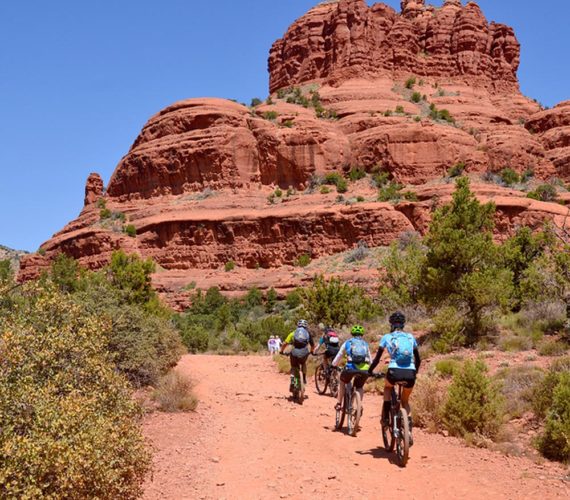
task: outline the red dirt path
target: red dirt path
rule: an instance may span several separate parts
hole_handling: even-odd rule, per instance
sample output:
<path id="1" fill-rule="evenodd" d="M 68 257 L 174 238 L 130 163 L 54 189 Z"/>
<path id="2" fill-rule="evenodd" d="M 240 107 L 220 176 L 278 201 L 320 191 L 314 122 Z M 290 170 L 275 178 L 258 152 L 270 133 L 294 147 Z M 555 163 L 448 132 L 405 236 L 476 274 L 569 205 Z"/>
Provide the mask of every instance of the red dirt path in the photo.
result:
<path id="1" fill-rule="evenodd" d="M 146 485 L 145 499 L 262 499 L 285 498 L 350 498 L 469 499 L 570 498 L 570 483 L 563 480 L 566 470 L 554 464 L 536 465 L 528 459 L 509 457 L 486 450 L 465 447 L 460 441 L 417 431 L 408 466 L 403 470 L 393 463 L 393 457 L 382 449 L 378 425 L 380 402 L 377 396 L 365 395 L 362 429 L 357 438 L 331 431 L 334 422 L 333 399 L 315 393 L 313 380 L 309 384 L 308 398 L 301 407 L 287 400 L 287 377 L 278 373 L 270 357 L 185 356 L 177 369 L 197 381 L 196 391 L 200 399 L 198 411 L 192 414 L 151 414 L 145 421 L 145 433 L 155 447 L 155 468 L 153 477 Z"/>

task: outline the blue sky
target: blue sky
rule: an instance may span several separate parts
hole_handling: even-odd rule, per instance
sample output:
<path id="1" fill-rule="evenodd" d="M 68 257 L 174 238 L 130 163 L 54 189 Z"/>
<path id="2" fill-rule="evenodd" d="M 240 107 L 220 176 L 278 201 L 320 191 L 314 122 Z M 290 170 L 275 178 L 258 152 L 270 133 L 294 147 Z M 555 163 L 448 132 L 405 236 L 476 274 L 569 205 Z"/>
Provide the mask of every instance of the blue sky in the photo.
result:
<path id="1" fill-rule="evenodd" d="M 32 251 L 79 214 L 82 207 L 84 183 L 90 171 L 100 172 L 106 182 L 148 118 L 170 103 L 188 97 L 217 96 L 248 102 L 253 96 L 267 96 L 267 55 L 272 42 L 281 36 L 292 22 L 318 2 L 310 0 L 219 0 L 212 2 L 188 0 L 99 0 L 90 2 L 73 0 L 0 1 L 0 111 L 0 244 Z M 478 0 L 487 18 L 513 26 L 523 47 L 520 77 L 523 92 L 549 106 L 570 98 L 567 23 L 570 16 L 570 2 L 555 0 L 543 3 L 515 0 Z M 386 0 L 387 4 L 399 9 L 399 0 Z"/>

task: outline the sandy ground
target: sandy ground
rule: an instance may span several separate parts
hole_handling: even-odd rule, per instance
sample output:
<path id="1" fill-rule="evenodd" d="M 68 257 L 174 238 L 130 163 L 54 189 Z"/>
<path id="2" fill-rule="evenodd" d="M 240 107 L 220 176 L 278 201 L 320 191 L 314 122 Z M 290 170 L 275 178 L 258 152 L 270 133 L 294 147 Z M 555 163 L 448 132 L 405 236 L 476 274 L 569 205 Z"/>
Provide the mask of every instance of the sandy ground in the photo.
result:
<path id="1" fill-rule="evenodd" d="M 474 499 L 570 498 L 570 482 L 564 480 L 569 471 L 555 464 L 538 465 L 525 458 L 508 457 L 491 451 L 466 447 L 458 440 L 416 431 L 409 464 L 404 470 L 397 466 L 393 456 L 382 448 L 379 428 L 380 398 L 365 395 L 362 429 L 356 438 L 334 431 L 334 402 L 329 396 L 318 396 L 311 379 L 305 405 L 298 406 L 288 400 L 288 378 L 280 374 L 269 357 L 184 356 L 178 368 L 197 382 L 196 391 L 200 399 L 199 409 L 193 414 L 151 414 L 145 421 L 145 434 L 155 447 L 155 464 L 153 476 L 146 485 L 145 499 L 209 499 L 340 498 Z"/>

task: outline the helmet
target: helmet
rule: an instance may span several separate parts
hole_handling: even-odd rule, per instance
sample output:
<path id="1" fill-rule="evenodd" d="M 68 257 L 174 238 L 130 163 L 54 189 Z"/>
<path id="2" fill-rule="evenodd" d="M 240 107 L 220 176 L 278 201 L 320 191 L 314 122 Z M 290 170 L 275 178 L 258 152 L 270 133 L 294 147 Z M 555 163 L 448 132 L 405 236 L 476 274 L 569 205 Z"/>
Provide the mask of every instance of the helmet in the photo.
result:
<path id="1" fill-rule="evenodd" d="M 404 326 L 406 320 L 405 316 L 402 312 L 398 311 L 392 314 L 389 319 L 389 322 L 391 326 Z"/>
<path id="2" fill-rule="evenodd" d="M 302 319 L 298 321 L 297 326 L 297 327 L 302 328 L 308 329 L 309 326 L 307 321 L 303 319 Z"/>
<path id="3" fill-rule="evenodd" d="M 363 327 L 359 325 L 354 325 L 351 330 L 351 334 L 354 336 L 360 336 L 364 335 L 364 329 Z"/>

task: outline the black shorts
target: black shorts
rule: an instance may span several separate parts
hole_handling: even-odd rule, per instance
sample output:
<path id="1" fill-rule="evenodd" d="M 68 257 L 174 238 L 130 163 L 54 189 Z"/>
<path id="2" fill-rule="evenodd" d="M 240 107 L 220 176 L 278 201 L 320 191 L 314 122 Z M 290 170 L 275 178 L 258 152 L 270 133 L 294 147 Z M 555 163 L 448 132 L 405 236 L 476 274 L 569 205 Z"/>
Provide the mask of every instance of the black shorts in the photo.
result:
<path id="1" fill-rule="evenodd" d="M 416 380 L 416 371 L 411 369 L 390 368 L 387 373 L 386 379 L 391 385 L 395 385 L 398 382 L 405 382 L 404 387 L 409 388 L 413 388 L 415 384 Z"/>
<path id="2" fill-rule="evenodd" d="M 305 364 L 309 355 L 309 350 L 308 346 L 303 348 L 295 348 L 291 351 L 290 355 L 290 359 L 291 367 L 294 368 L 300 367 Z"/>
<path id="3" fill-rule="evenodd" d="M 324 356 L 328 359 L 334 359 L 340 350 L 340 348 L 338 347 L 327 347 L 324 353 Z"/>
<path id="4" fill-rule="evenodd" d="M 340 379 L 341 381 L 346 384 L 350 382 L 354 379 L 354 386 L 359 389 L 363 387 L 368 377 L 368 373 L 363 373 L 360 371 L 348 370 L 344 370 L 341 372 Z"/>

